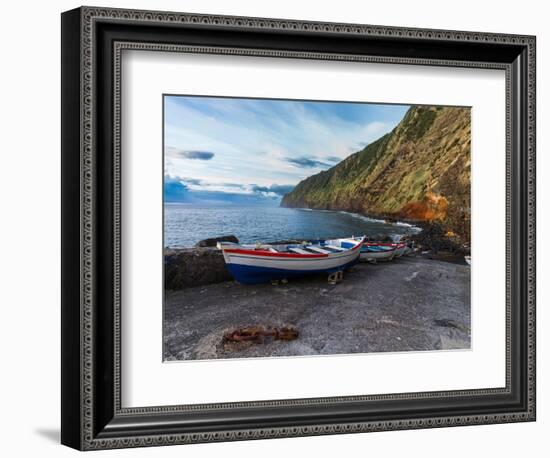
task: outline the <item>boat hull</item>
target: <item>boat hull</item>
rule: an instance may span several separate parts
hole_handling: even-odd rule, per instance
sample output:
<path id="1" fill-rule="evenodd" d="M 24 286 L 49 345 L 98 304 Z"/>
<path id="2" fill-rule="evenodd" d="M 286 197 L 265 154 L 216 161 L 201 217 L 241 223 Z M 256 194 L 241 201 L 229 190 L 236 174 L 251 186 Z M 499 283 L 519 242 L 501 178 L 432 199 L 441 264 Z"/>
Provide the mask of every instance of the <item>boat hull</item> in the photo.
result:
<path id="1" fill-rule="evenodd" d="M 252 284 L 265 283 L 270 281 L 301 277 L 301 276 L 328 273 L 332 273 L 344 270 L 357 263 L 358 257 L 351 261 L 337 267 L 329 268 L 301 270 L 281 268 L 272 267 L 254 266 L 232 263 L 227 264 L 228 270 L 236 281 L 243 284 Z"/>
<path id="2" fill-rule="evenodd" d="M 402 256 L 410 251 L 409 247 L 404 243 L 378 243 L 368 242 L 364 244 L 366 247 L 373 246 L 383 247 L 394 248 L 394 254 L 393 258 L 397 258 Z"/>
<path id="3" fill-rule="evenodd" d="M 397 243 L 387 243 L 363 242 L 361 249 L 360 260 L 365 261 L 373 261 L 384 260 L 388 261 L 403 255 L 407 247 L 405 244 Z"/>
<path id="4" fill-rule="evenodd" d="M 236 246 L 221 246 L 226 265 L 233 278 L 240 283 L 247 284 L 253 284 L 266 282 L 273 280 L 287 279 L 305 275 L 323 273 L 329 274 L 347 269 L 359 260 L 361 244 L 357 243 L 355 247 L 338 253 L 322 254 L 304 254 L 284 253 L 273 251 L 248 249 Z"/>
<path id="5" fill-rule="evenodd" d="M 393 259 L 396 253 L 396 249 L 373 251 L 366 249 L 362 249 L 360 255 L 360 260 L 368 261 L 389 260 Z"/>
<path id="6" fill-rule="evenodd" d="M 397 248 L 396 249 L 396 257 L 400 257 L 404 255 L 407 249 L 407 247 L 408 246 L 404 245 Z"/>

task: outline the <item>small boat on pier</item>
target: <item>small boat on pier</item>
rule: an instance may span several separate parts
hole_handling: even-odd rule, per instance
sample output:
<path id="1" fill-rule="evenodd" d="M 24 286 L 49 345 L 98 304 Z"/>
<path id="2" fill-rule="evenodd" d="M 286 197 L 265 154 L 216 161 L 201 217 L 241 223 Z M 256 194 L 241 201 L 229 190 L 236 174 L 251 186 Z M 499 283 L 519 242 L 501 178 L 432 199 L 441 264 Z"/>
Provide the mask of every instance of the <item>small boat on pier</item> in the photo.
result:
<path id="1" fill-rule="evenodd" d="M 346 238 L 313 242 L 305 242 L 301 244 L 266 244 L 246 245 L 227 242 L 218 242 L 217 246 L 222 251 L 227 268 L 236 281 L 245 284 L 253 284 L 286 279 L 310 274 L 323 273 L 332 274 L 343 271 L 358 261 L 361 250 L 365 237 L 359 238 Z"/>
<path id="2" fill-rule="evenodd" d="M 371 245 L 363 244 L 361 250 L 360 259 L 367 261 L 391 260 L 396 256 L 398 251 L 396 247 L 391 246 Z"/>
<path id="3" fill-rule="evenodd" d="M 361 260 L 374 262 L 380 260 L 388 261 L 402 256 L 411 252 L 412 250 L 406 243 L 398 242 L 374 242 L 364 241 L 361 250 L 360 258 Z M 354 240 L 359 240 L 359 237 L 354 237 Z"/>
<path id="4" fill-rule="evenodd" d="M 393 258 L 397 258 L 409 253 L 411 250 L 406 243 L 396 242 L 391 243 L 371 242 L 365 242 L 363 246 L 370 247 L 377 247 L 381 248 L 394 249 L 395 251 Z"/>

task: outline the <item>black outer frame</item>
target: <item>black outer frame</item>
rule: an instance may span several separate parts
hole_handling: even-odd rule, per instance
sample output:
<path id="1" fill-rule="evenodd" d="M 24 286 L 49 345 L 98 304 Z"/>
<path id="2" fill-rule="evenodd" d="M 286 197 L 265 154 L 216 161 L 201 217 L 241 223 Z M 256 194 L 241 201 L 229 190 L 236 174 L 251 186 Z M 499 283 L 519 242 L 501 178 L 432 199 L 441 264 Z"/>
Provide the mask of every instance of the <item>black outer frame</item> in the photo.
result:
<path id="1" fill-rule="evenodd" d="M 62 443 L 81 450 L 213 441 L 523 421 L 535 420 L 535 226 L 535 37 L 526 36 L 428 30 L 340 24 L 82 7 L 62 14 Z M 507 196 L 509 240 L 507 266 L 509 313 L 508 383 L 505 389 L 340 398 L 324 398 L 199 406 L 193 409 L 182 406 L 134 409 L 121 409 L 117 344 L 120 334 L 115 308 L 119 297 L 118 233 L 120 225 L 116 176 L 121 172 L 114 150 L 116 118 L 114 65 L 117 44 L 126 42 L 240 49 L 274 50 L 281 57 L 293 53 L 332 55 L 369 56 L 397 61 L 423 59 L 433 65 L 494 65 L 507 70 L 509 159 Z"/>

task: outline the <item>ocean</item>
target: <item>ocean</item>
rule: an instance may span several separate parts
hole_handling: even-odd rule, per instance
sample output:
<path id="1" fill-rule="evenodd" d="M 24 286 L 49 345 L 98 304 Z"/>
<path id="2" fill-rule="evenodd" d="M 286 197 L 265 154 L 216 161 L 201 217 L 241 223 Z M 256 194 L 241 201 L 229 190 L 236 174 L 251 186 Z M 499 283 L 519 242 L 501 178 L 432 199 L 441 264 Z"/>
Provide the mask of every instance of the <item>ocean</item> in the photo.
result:
<path id="1" fill-rule="evenodd" d="M 421 231 L 420 229 L 407 223 L 390 223 L 356 214 L 346 212 L 319 210 L 285 208 L 274 206 L 200 205 L 165 203 L 164 246 L 171 248 L 193 247 L 199 240 L 226 235 L 235 235 L 241 243 L 267 242 L 290 239 L 303 240 L 337 238 L 355 235 L 388 235 L 398 240 L 403 235 Z"/>

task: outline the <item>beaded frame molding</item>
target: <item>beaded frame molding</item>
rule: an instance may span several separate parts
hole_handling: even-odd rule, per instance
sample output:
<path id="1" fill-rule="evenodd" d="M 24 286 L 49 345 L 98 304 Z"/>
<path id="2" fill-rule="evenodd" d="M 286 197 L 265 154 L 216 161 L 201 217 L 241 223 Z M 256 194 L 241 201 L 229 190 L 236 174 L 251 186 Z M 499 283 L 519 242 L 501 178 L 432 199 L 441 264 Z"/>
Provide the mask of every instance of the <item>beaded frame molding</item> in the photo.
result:
<path id="1" fill-rule="evenodd" d="M 535 37 L 530 36 L 314 22 L 288 20 L 82 7 L 62 14 L 62 444 L 84 450 L 375 431 L 528 421 L 535 419 Z M 121 407 L 120 294 L 120 199 L 121 156 L 120 133 L 121 54 L 125 50 L 140 50 L 346 61 L 500 69 L 506 73 L 506 384 L 505 388 L 230 403 L 130 408 Z"/>

